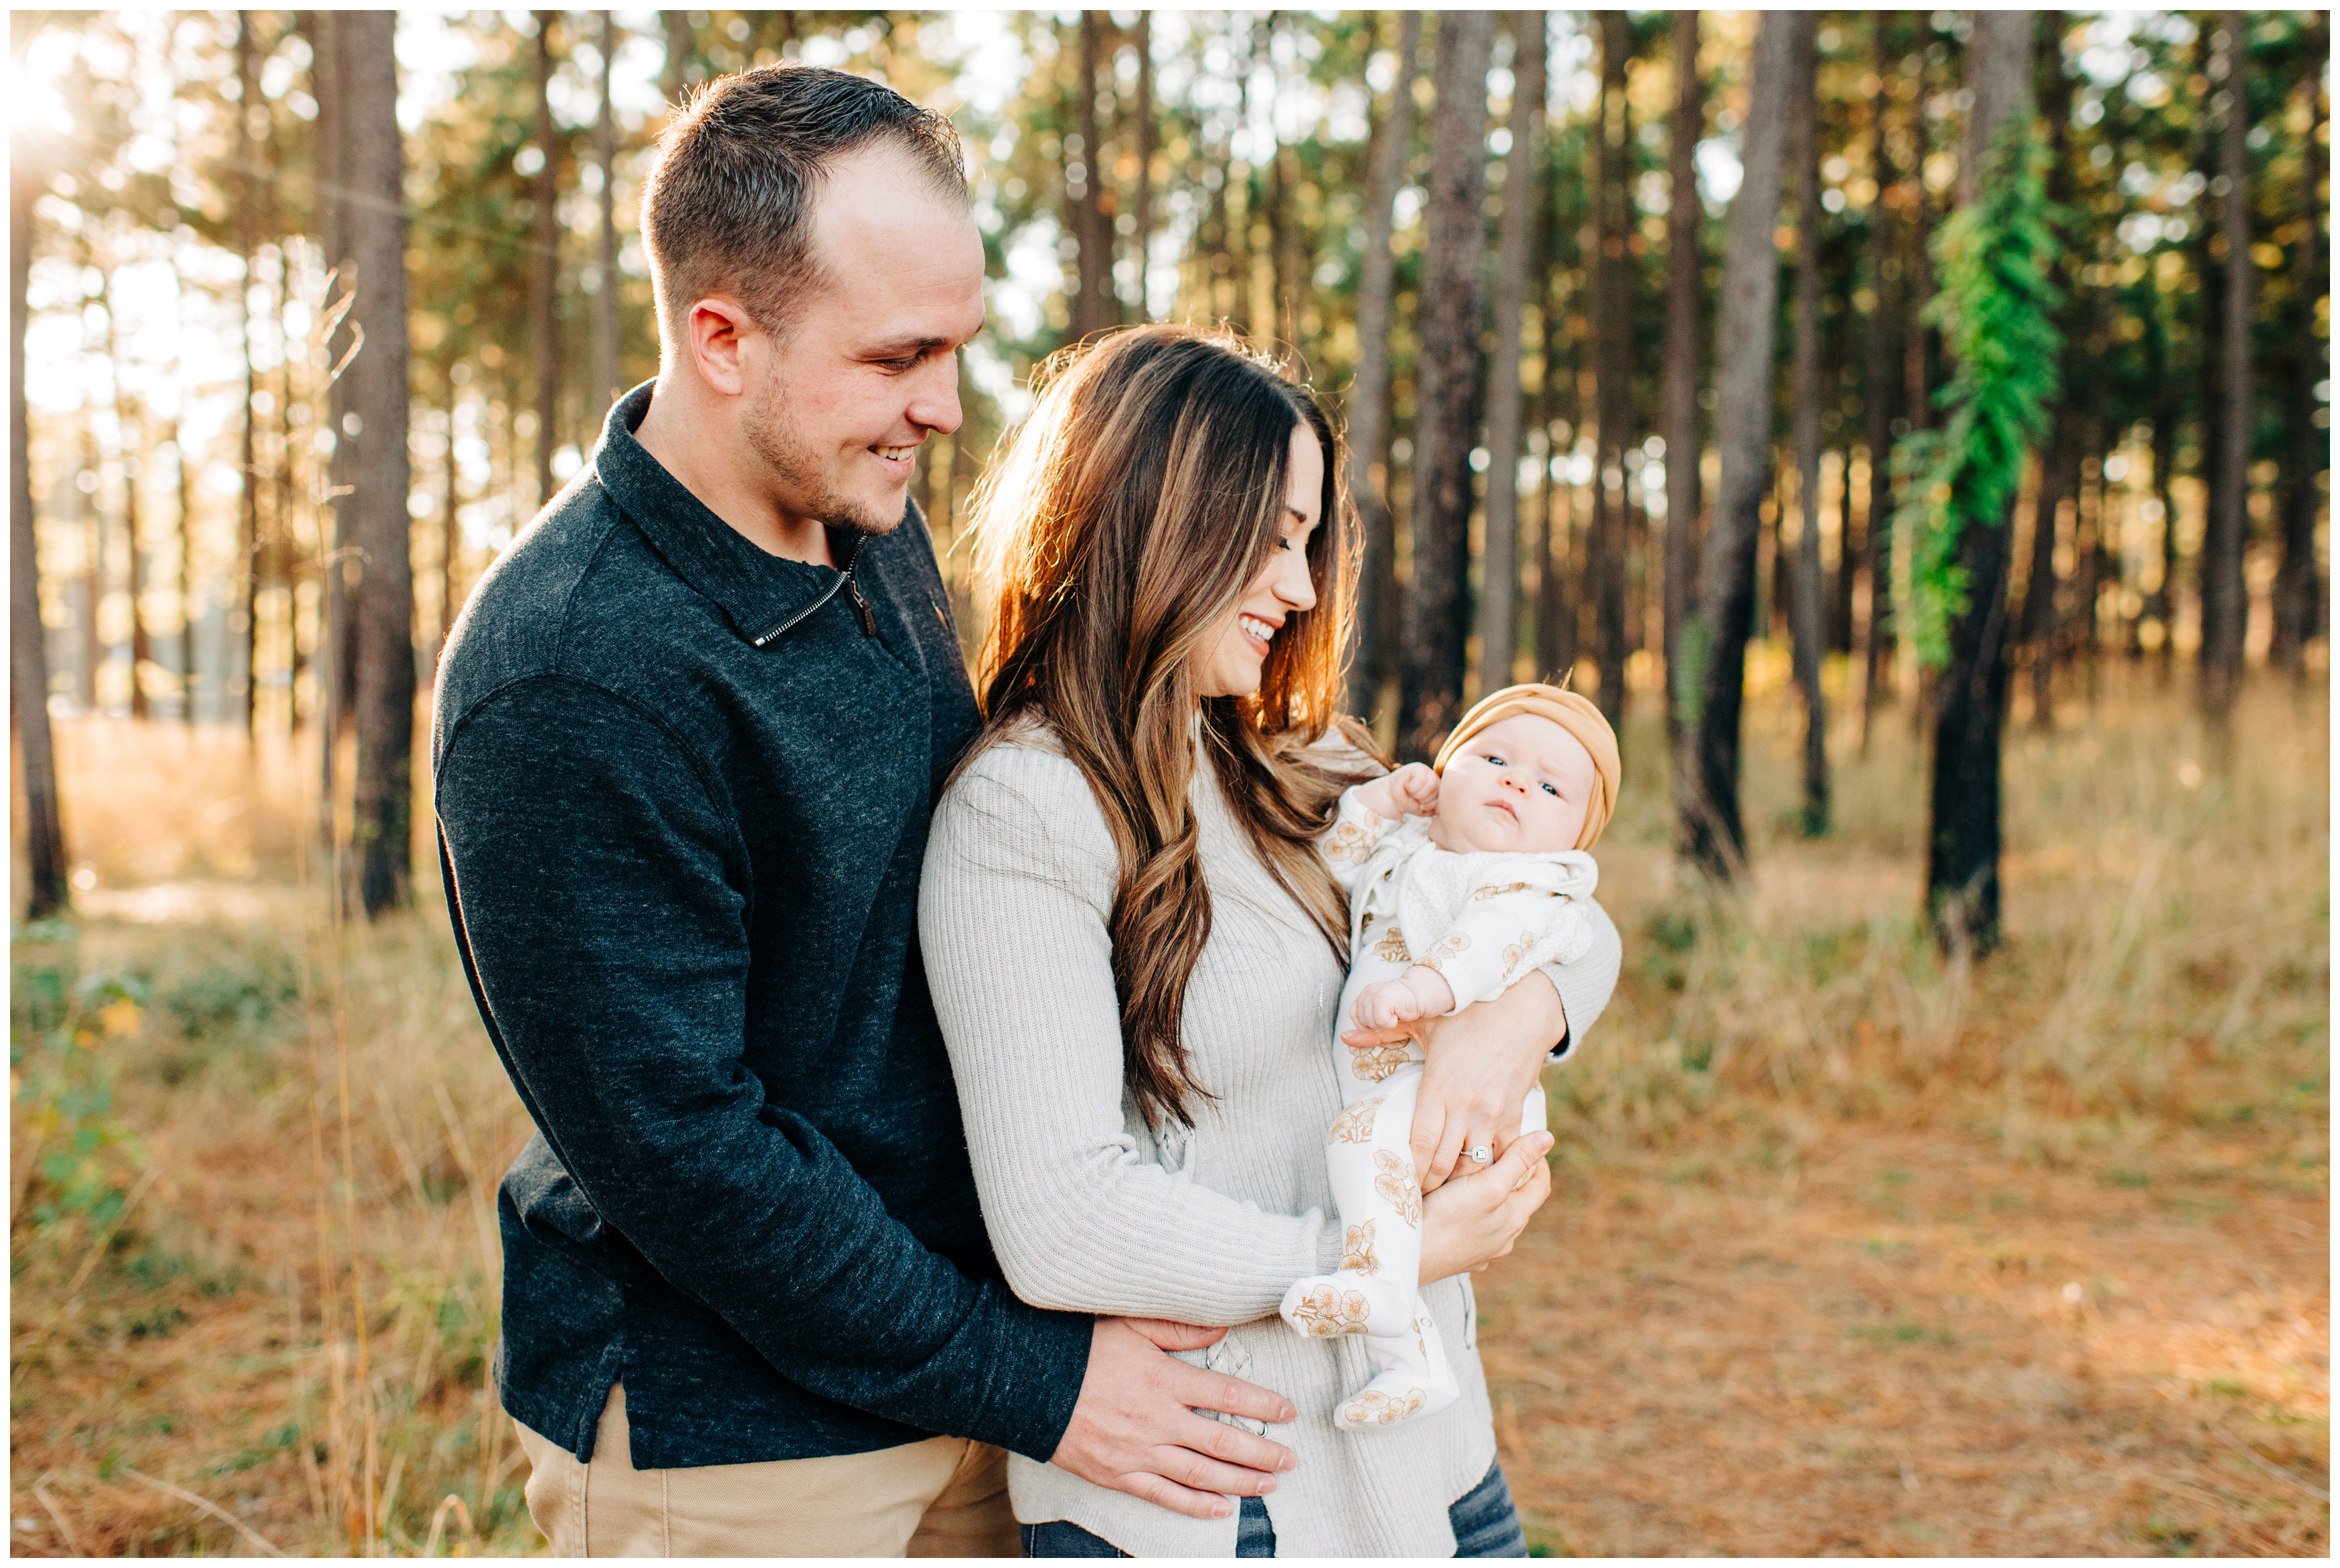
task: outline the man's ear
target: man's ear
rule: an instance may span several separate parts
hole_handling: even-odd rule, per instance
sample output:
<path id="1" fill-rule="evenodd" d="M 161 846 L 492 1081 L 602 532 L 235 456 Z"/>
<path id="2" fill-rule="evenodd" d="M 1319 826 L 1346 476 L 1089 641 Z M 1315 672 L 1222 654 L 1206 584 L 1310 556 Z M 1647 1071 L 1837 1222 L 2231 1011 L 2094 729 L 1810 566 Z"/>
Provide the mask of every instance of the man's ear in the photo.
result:
<path id="1" fill-rule="evenodd" d="M 727 396 L 739 396 L 746 390 L 749 379 L 745 361 L 749 340 L 760 335 L 760 330 L 738 301 L 722 296 L 710 296 L 693 302 L 687 311 L 684 325 L 684 348 L 700 380 L 712 390 Z"/>

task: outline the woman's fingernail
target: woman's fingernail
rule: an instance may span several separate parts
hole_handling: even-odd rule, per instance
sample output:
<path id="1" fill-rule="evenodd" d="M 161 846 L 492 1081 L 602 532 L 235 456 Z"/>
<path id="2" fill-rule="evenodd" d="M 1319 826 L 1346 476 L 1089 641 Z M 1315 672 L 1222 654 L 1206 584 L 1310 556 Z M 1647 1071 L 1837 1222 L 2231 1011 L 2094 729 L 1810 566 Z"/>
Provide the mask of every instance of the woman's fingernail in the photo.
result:
<path id="1" fill-rule="evenodd" d="M 1296 1408 L 1288 1402 L 1282 1409 L 1278 1424 L 1287 1424 L 1296 1419 Z"/>
<path id="2" fill-rule="evenodd" d="M 1289 1471 L 1296 1468 L 1296 1456 L 1287 1453 L 1279 1463 L 1278 1469 L 1284 1471 Z"/>
<path id="3" fill-rule="evenodd" d="M 1274 1492 L 1276 1488 L 1276 1482 L 1271 1477 L 1261 1482 L 1259 1488 L 1259 1494 L 1263 1495 Z"/>
<path id="4" fill-rule="evenodd" d="M 1214 1507 L 1213 1517 L 1223 1519 L 1229 1516 L 1234 1511 L 1232 1506 L 1223 1501 Z"/>

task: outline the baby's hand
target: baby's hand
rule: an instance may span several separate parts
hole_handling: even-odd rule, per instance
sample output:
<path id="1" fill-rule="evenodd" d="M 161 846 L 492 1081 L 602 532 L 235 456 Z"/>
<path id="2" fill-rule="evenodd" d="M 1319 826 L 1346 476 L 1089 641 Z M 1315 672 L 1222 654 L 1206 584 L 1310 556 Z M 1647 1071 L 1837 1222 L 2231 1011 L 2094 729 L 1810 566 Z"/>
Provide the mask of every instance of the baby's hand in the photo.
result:
<path id="1" fill-rule="evenodd" d="M 1401 979 L 1371 984 L 1360 991 L 1351 1011 L 1353 1022 L 1364 1029 L 1384 1029 L 1416 1020 L 1423 1015 L 1423 1004 L 1412 988 Z"/>
<path id="2" fill-rule="evenodd" d="M 1395 820 L 1406 815 L 1430 815 L 1435 812 L 1440 790 L 1440 776 L 1425 764 L 1408 764 L 1361 788 L 1359 799 L 1370 809 L 1384 818 Z"/>

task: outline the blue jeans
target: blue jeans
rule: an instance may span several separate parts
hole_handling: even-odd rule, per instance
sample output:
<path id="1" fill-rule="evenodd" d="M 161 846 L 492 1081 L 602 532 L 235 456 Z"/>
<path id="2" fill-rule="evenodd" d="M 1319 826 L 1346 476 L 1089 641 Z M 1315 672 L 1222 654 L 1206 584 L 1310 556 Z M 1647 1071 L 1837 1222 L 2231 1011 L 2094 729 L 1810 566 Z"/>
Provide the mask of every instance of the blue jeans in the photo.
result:
<path id="1" fill-rule="evenodd" d="M 1523 1531 L 1499 1462 L 1478 1485 L 1449 1508 L 1458 1557 L 1527 1557 Z M 1027 1558 L 1129 1556 L 1098 1536 L 1068 1521 L 1021 1525 L 1024 1553 Z M 1240 1498 L 1235 1557 L 1271 1558 L 1276 1554 L 1276 1538 L 1264 1504 L 1258 1498 Z"/>

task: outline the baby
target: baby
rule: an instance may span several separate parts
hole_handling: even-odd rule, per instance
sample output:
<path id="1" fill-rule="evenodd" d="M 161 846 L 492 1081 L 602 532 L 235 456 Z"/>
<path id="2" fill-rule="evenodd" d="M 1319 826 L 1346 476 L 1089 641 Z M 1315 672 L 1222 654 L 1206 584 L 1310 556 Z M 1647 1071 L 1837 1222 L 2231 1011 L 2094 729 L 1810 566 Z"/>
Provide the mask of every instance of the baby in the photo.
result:
<path id="1" fill-rule="evenodd" d="M 1546 685 L 1520 685 L 1491 695 L 1462 717 L 1431 767 L 1415 763 L 1347 792 L 1319 849 L 1351 900 L 1352 967 L 1338 1015 L 1370 1030 L 1443 1014 L 1495 996 L 1540 966 L 1581 958 L 1593 935 L 1581 902 L 1594 892 L 1598 869 L 1587 853 L 1610 818 L 1621 780 L 1616 736 L 1592 702 Z M 1328 1133 L 1328 1167 L 1346 1238 L 1340 1272 L 1294 1282 L 1280 1306 L 1285 1321 L 1312 1337 L 1362 1333 L 1373 1377 L 1335 1410 L 1335 1425 L 1364 1432 L 1442 1411 L 1460 1392 L 1418 1290 L 1423 1198 L 1408 1143 L 1425 1058 L 1417 1042 L 1350 1049 L 1335 1039 L 1333 1048 L 1347 1105 Z M 1533 1088 L 1522 1106 L 1522 1132 L 1544 1128 L 1543 1092 Z M 1492 1152 L 1477 1149 L 1467 1155 L 1483 1166 Z"/>

